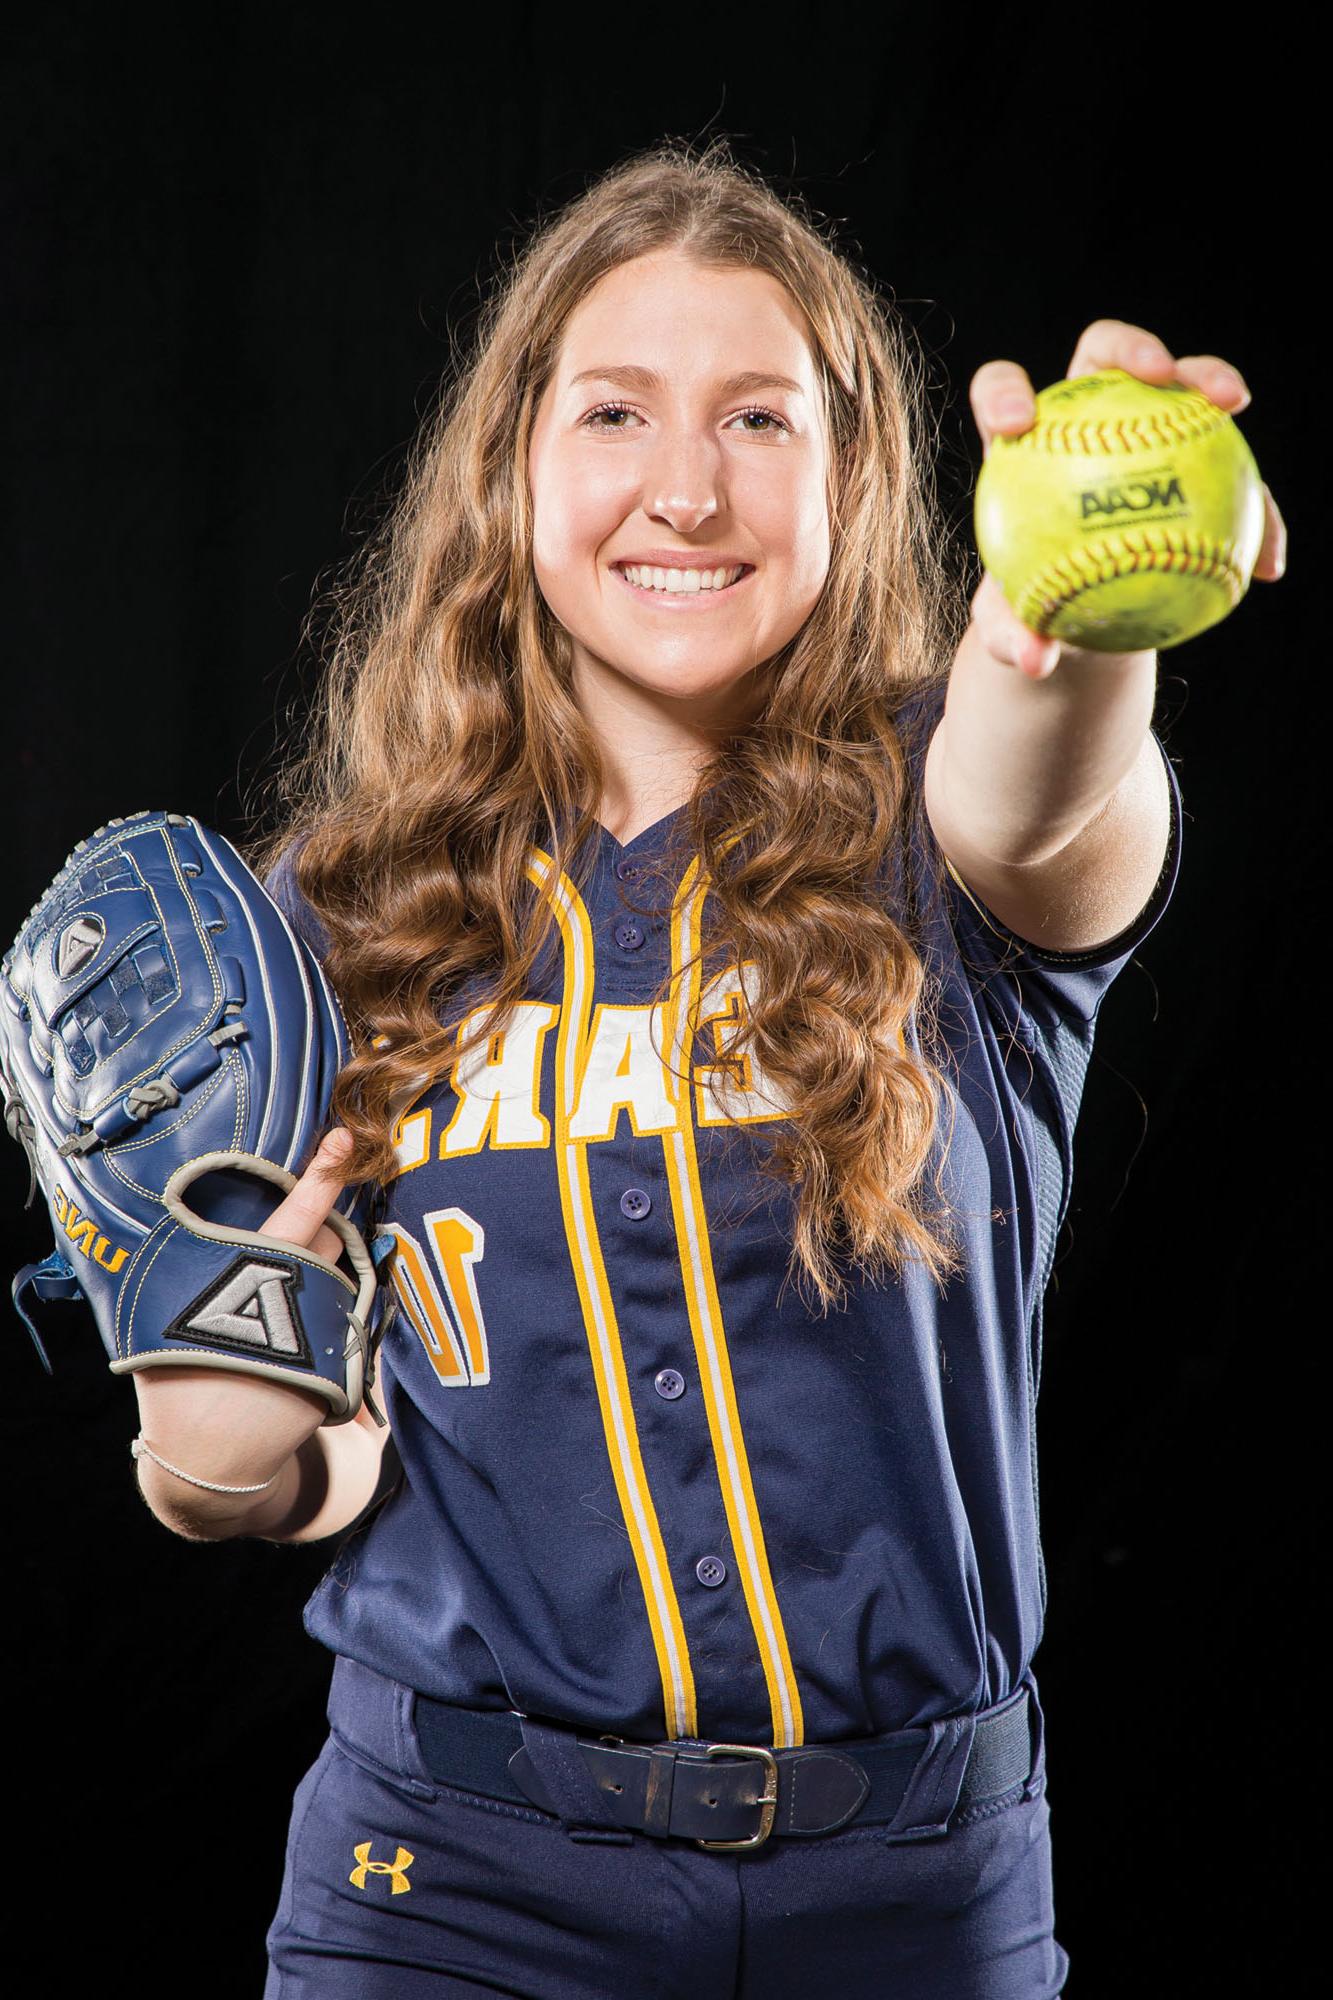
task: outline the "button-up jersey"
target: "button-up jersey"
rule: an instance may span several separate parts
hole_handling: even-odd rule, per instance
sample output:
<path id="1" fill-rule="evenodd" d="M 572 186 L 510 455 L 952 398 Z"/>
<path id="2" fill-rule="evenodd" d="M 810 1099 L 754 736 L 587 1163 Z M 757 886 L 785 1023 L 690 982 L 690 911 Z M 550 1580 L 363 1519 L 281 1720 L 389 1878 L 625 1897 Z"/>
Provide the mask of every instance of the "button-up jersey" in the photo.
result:
<path id="1" fill-rule="evenodd" d="M 745 1142 L 787 1111 L 755 1058 L 730 1058 L 747 987 L 735 966 L 702 984 L 697 964 L 654 1009 L 661 976 L 695 956 L 705 882 L 694 859 L 670 876 L 650 915 L 635 914 L 677 812 L 623 844 L 604 829 L 582 894 L 539 841 L 529 850 L 528 879 L 559 917 L 512 1022 L 425 1090 L 395 1130 L 399 1169 L 384 1191 L 397 1307 L 380 1348 L 380 1391 L 403 1469 L 395 1491 L 345 1538 L 305 1610 L 306 1631 L 327 1646 L 446 1703 L 517 1711 L 642 1741 L 691 1736 L 786 1747 L 894 1731 L 1000 1702 L 1018 1686 L 1039 1642 L 1045 1606 L 1035 1435 L 1043 1299 L 1071 1186 L 1073 1131 L 1102 995 L 1165 910 L 1180 866 L 1180 788 L 1163 750 L 1172 795 L 1169 854 L 1150 900 L 1129 930 L 1091 952 L 1047 953 L 1007 932 L 943 861 L 920 803 L 920 754 L 912 764 L 917 810 L 884 894 L 913 896 L 950 1062 L 941 1184 L 957 1217 L 965 1269 L 942 1290 L 915 1262 L 896 1280 L 857 1283 L 825 1318 L 807 1308 L 788 1274 L 794 1196 L 779 1184 L 757 1182 Z M 327 941 L 283 864 L 269 887 L 318 952 Z"/>

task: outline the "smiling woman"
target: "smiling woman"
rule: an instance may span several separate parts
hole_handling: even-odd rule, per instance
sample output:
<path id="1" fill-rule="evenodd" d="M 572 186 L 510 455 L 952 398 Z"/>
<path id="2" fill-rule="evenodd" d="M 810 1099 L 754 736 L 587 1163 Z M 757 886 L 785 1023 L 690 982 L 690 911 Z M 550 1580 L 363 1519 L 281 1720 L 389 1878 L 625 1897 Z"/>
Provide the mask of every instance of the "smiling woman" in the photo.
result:
<path id="1" fill-rule="evenodd" d="M 927 1174 L 942 1099 L 926 972 L 907 910 L 889 906 L 874 885 L 901 851 L 919 796 L 905 761 L 914 731 L 924 752 L 929 690 L 943 691 L 967 612 L 948 570 L 931 484 L 921 363 L 893 311 L 763 184 L 713 150 L 696 159 L 667 147 L 604 179 L 533 242 L 486 312 L 474 358 L 418 441 L 402 502 L 339 594 L 323 718 L 308 754 L 285 773 L 286 815 L 256 865 L 300 849 L 299 884 L 330 937 L 329 975 L 364 1032 L 333 1109 L 358 1139 L 350 1179 L 393 1171 L 392 1124 L 415 1080 L 481 1045 L 520 998 L 553 919 L 545 896 L 523 897 L 529 844 L 540 822 L 562 875 L 584 882 L 601 832 L 625 845 L 658 827 L 698 854 L 710 884 L 697 943 L 706 978 L 729 962 L 756 968 L 746 1025 L 755 1059 L 799 1112 L 765 1147 L 757 1171 L 798 1197 L 790 1269 L 825 1312 L 845 1294 L 836 1251 L 874 1276 L 918 1257 L 939 1280 L 958 1267 L 948 1208 Z M 482 971 L 494 978 L 495 1024 L 440 1017 L 449 997 Z"/>
<path id="2" fill-rule="evenodd" d="M 1022 789 L 1023 716 L 1040 714 L 1054 771 L 1067 681 L 1022 690 L 999 786 L 965 719 L 1005 670 L 959 653 L 969 621 L 934 500 L 921 361 L 894 312 L 808 218 L 715 144 L 701 154 L 668 144 L 621 164 L 535 234 L 486 309 L 474 352 L 418 441 L 401 501 L 337 593 L 324 703 L 313 739 L 283 776 L 281 823 L 254 858 L 341 997 L 356 1045 L 332 1104 L 356 1143 L 339 1174 L 377 1183 L 395 1302 L 379 1365 L 402 1481 L 342 1547 L 306 1608 L 306 1629 L 335 1654 L 328 1742 L 296 1795 L 281 1903 L 269 1934 L 270 1996 L 463 1992 L 732 1996 L 738 1967 L 766 2000 L 801 2000 L 831 1981 L 843 1996 L 1055 1996 L 1069 1964 L 1054 1935 L 1044 1725 L 1032 1663 L 1045 1611 L 1035 1452 L 1042 1299 L 1072 1181 L 1072 1137 L 1101 996 L 1168 904 L 1179 860 L 1180 801 L 1170 766 L 1146 767 L 1167 815 L 1161 868 L 1126 930 L 1067 955 L 1025 942 L 967 881 L 994 858 L 974 829 L 997 813 L 1007 866 L 1049 861 L 1042 828 L 1002 810 Z M 929 802 L 963 865 L 946 863 Z"/>
<path id="3" fill-rule="evenodd" d="M 803 317 L 782 285 L 767 272 L 712 267 L 680 244 L 633 258 L 603 275 L 567 320 L 538 408 L 529 448 L 534 568 L 543 597 L 572 643 L 570 669 L 579 710 L 597 735 L 606 785 L 597 816 L 622 841 L 681 806 L 693 792 L 701 766 L 724 738 L 752 722 L 765 693 L 759 669 L 793 640 L 811 615 L 827 578 L 829 444 L 822 397 Z M 635 389 L 640 402 L 584 406 L 589 391 L 614 386 Z M 745 401 L 761 388 L 778 404 L 770 410 Z M 647 357 L 631 364 L 597 359 L 617 352 Z M 626 589 L 605 589 L 608 573 L 622 578 Z"/>

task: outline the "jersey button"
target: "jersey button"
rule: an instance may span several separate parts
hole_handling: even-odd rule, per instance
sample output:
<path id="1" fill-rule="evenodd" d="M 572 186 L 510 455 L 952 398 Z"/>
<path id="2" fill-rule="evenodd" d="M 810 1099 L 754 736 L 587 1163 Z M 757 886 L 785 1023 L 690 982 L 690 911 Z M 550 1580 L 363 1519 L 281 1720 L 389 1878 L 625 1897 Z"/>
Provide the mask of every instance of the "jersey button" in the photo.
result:
<path id="1" fill-rule="evenodd" d="M 725 1581 L 727 1573 L 725 1563 L 717 1555 L 707 1555 L 696 1564 L 696 1576 L 701 1583 L 710 1588 L 716 1588 Z"/>
<path id="2" fill-rule="evenodd" d="M 686 1386 L 684 1377 L 676 1369 L 664 1368 L 654 1376 L 654 1386 L 660 1396 L 668 1400 L 675 1400 L 683 1394 Z"/>
<path id="3" fill-rule="evenodd" d="M 614 933 L 615 942 L 624 950 L 636 950 L 644 943 L 644 933 L 638 925 L 629 920 L 616 926 Z"/>
<path id="4" fill-rule="evenodd" d="M 615 864 L 615 873 L 618 878 L 625 881 L 635 881 L 639 879 L 642 872 L 641 864 L 634 859 L 622 858 Z"/>
<path id="5" fill-rule="evenodd" d="M 637 1188 L 628 1188 L 620 1198 L 620 1208 L 627 1217 L 637 1220 L 645 1217 L 651 1210 L 652 1204 L 650 1196 L 644 1190 Z"/>

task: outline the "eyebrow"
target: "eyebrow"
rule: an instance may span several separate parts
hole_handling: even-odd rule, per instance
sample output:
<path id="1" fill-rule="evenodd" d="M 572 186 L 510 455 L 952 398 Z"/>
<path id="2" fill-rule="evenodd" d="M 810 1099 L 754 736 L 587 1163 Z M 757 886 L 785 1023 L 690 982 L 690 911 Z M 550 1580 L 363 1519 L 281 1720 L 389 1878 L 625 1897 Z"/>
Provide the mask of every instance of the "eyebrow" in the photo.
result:
<path id="1" fill-rule="evenodd" d="M 590 381 L 601 381 L 627 388 L 645 391 L 662 389 L 665 385 L 664 379 L 654 371 L 637 365 L 623 365 L 611 367 L 595 367 L 582 371 L 571 379 L 568 387 L 573 388 Z M 718 383 L 719 390 L 725 394 L 776 388 L 801 395 L 804 391 L 801 384 L 783 375 L 761 370 L 748 370 L 733 375 Z"/>

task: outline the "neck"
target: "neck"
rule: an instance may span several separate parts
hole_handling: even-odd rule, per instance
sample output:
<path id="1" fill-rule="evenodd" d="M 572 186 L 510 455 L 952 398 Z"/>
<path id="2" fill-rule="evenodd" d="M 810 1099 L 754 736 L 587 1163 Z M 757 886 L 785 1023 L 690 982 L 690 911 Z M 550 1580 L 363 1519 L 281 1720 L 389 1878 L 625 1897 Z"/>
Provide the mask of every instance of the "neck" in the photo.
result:
<path id="1" fill-rule="evenodd" d="M 575 690 L 581 712 L 596 736 L 602 757 L 604 785 L 598 812 L 599 821 L 623 845 L 686 803 L 694 792 L 701 769 L 715 753 L 721 739 L 746 725 L 759 692 L 751 676 L 716 695 L 685 700 L 647 689 L 595 661 L 575 664 Z"/>

